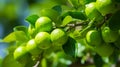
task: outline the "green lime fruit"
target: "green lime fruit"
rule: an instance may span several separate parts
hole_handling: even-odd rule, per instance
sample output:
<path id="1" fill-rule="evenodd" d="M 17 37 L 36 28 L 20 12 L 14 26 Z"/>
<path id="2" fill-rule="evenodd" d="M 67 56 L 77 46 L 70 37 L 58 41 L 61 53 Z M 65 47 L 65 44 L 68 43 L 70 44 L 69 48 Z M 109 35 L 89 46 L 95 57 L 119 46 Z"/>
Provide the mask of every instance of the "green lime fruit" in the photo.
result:
<path id="1" fill-rule="evenodd" d="M 119 32 L 118 31 L 114 31 L 112 30 L 108 27 L 104 27 L 102 31 L 102 36 L 103 40 L 107 43 L 111 43 L 116 41 L 117 40 L 119 36 Z"/>
<path id="2" fill-rule="evenodd" d="M 116 10 L 115 4 L 114 4 L 113 0 L 97 0 L 96 3 L 96 7 L 100 13 L 104 16 L 107 14 L 114 13 Z"/>
<path id="3" fill-rule="evenodd" d="M 18 60 L 18 59 L 22 57 L 26 54 L 27 54 L 27 51 L 25 46 L 19 46 L 16 50 L 15 48 L 14 55 L 14 59 Z"/>
<path id="4" fill-rule="evenodd" d="M 50 34 L 46 32 L 39 32 L 35 37 L 35 42 L 40 49 L 48 49 L 51 45 L 51 43 Z"/>
<path id="5" fill-rule="evenodd" d="M 30 60 L 29 56 L 30 57 L 29 53 L 27 51 L 26 46 L 18 46 L 20 47 L 16 48 L 13 55 L 15 60 L 20 63 L 22 64 L 26 64 L 28 60 L 29 58 Z"/>
<path id="6" fill-rule="evenodd" d="M 91 30 L 87 32 L 86 36 L 86 40 L 89 45 L 96 46 L 101 44 L 102 42 L 102 37 L 99 31 L 95 30 Z"/>
<path id="7" fill-rule="evenodd" d="M 34 39 L 30 39 L 32 40 L 29 40 L 26 46 L 27 51 L 31 53 L 33 55 L 38 55 L 43 51 L 41 50 L 37 47 L 37 44 L 36 44 Z"/>
<path id="8" fill-rule="evenodd" d="M 61 46 L 67 42 L 68 37 L 66 33 L 66 32 L 61 29 L 54 29 L 51 33 L 50 37 L 51 35 L 51 40 L 53 43 L 53 45 L 57 46 Z"/>
<path id="9" fill-rule="evenodd" d="M 91 20 L 95 18 L 97 22 L 98 21 L 101 21 L 103 18 L 99 11 L 96 9 L 96 3 L 95 2 L 91 2 L 91 3 L 85 5 L 85 12 L 87 17 Z"/>
<path id="10" fill-rule="evenodd" d="M 39 31 L 37 32 L 42 32 L 47 31 L 47 32 L 51 31 L 53 27 L 52 22 L 52 20 L 50 18 L 46 17 L 40 17 L 40 19 L 39 17 L 35 23 L 35 28 Z"/>
<path id="11" fill-rule="evenodd" d="M 109 56 L 113 53 L 114 49 L 114 46 L 113 48 L 110 44 L 106 43 L 103 43 L 105 44 L 102 44 L 98 46 L 94 47 L 94 49 L 96 52 L 97 53 L 101 56 L 104 57 L 108 57 Z"/>

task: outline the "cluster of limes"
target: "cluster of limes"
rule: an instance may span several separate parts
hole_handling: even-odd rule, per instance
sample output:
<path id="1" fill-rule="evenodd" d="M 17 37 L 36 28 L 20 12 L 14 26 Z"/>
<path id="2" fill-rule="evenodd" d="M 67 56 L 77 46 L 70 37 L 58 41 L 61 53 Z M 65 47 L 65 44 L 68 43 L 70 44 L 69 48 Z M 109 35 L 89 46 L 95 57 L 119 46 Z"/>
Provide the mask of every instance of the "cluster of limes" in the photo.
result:
<path id="1" fill-rule="evenodd" d="M 28 29 L 28 34 L 29 32 L 30 37 L 29 41 L 25 44 L 27 45 L 17 47 L 14 52 L 14 57 L 15 59 L 19 59 L 20 58 L 28 53 L 30 53 L 30 54 L 35 56 L 35 55 L 37 56 L 38 55 L 43 51 L 49 48 L 52 49 L 53 49 L 53 45 L 55 47 L 62 47 L 62 45 L 66 43 L 68 37 L 65 31 L 59 28 L 55 28 L 54 30 L 53 25 L 53 23 L 51 19 L 47 17 L 43 16 L 41 17 L 39 17 L 36 21 L 34 26 L 30 25 Z"/>
<path id="2" fill-rule="evenodd" d="M 119 49 L 119 45 L 120 43 L 115 44 L 117 40 L 118 42 L 119 38 L 119 34 L 118 30 L 111 30 L 111 29 L 108 24 L 109 24 L 109 20 L 104 22 L 106 23 L 102 25 L 100 29 L 96 29 L 88 31 L 86 35 L 86 42 L 90 45 L 94 46 L 94 50 L 101 56 L 109 56 L 113 53 L 114 49 L 113 45 L 114 46 L 115 45 L 116 47 L 116 44 Z M 95 17 L 95 21 L 99 23 L 97 23 L 98 25 L 101 24 L 102 21 L 105 20 L 104 17 L 109 14 L 111 14 L 111 15 L 118 11 L 117 3 L 115 1 L 111 0 L 96 0 L 96 2 L 91 2 L 87 4 L 86 4 L 85 8 L 85 12 L 87 16 L 90 20 L 93 20 Z"/>
<path id="3" fill-rule="evenodd" d="M 109 56 L 113 53 L 114 49 L 116 46 L 115 44 L 113 45 L 112 43 L 117 43 L 115 42 L 119 40 L 119 32 L 118 31 L 114 31 L 110 29 L 110 28 L 106 26 L 107 27 L 105 27 L 101 30 L 91 30 L 87 32 L 86 37 L 86 42 L 91 46 L 93 46 L 95 51 L 101 56 Z M 119 45 L 118 43 L 117 45 Z M 119 49 L 119 46 L 118 47 Z"/>
<path id="4" fill-rule="evenodd" d="M 111 14 L 116 12 L 117 11 L 119 7 L 118 7 L 116 2 L 113 0 L 96 0 L 96 2 L 91 2 L 85 5 L 86 9 L 85 7 L 85 12 L 88 17 L 88 18 L 92 20 L 93 18 L 97 19 L 95 20 L 99 22 L 103 20 L 104 16 L 108 15 L 106 14 Z"/>

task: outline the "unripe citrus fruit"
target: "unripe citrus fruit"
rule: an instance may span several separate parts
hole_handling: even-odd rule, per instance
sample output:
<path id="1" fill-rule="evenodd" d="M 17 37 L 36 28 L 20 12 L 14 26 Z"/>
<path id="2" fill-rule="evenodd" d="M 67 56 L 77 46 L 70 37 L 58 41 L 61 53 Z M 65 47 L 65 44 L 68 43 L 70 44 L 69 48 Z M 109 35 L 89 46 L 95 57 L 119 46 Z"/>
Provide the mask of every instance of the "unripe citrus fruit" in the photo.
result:
<path id="1" fill-rule="evenodd" d="M 36 44 L 34 39 L 30 39 L 32 40 L 29 40 L 26 46 L 27 51 L 31 53 L 33 55 L 37 55 L 41 53 L 41 51 L 37 46 L 37 44 Z"/>
<path id="2" fill-rule="evenodd" d="M 119 35 L 118 31 L 114 31 L 112 30 L 108 27 L 104 27 L 102 31 L 102 35 L 103 39 L 106 43 L 109 43 L 114 42 L 118 39 Z"/>
<path id="3" fill-rule="evenodd" d="M 35 37 L 35 42 L 40 49 L 48 49 L 51 45 L 51 43 L 50 34 L 46 32 L 39 32 Z"/>
<path id="4" fill-rule="evenodd" d="M 52 29 L 53 24 L 52 26 L 52 20 L 50 18 L 46 17 L 40 17 L 40 19 L 39 17 L 35 23 L 35 27 L 39 32 L 43 31 L 41 32 L 46 31 L 51 31 Z"/>
<path id="5" fill-rule="evenodd" d="M 115 12 L 116 8 L 115 10 L 115 5 L 113 1 L 111 0 L 97 0 L 96 3 L 96 7 L 100 13 L 104 16 L 107 14 Z"/>
<path id="6" fill-rule="evenodd" d="M 65 44 L 68 38 L 68 35 L 67 37 L 66 32 L 61 29 L 54 29 L 51 33 L 51 41 L 54 43 L 52 44 L 56 46 L 60 46 L 64 44 Z"/>
<path id="7" fill-rule="evenodd" d="M 18 60 L 20 58 L 24 56 L 27 52 L 26 47 L 24 46 L 19 46 L 14 52 L 14 59 Z"/>
<path id="8" fill-rule="evenodd" d="M 101 21 L 103 18 L 100 13 L 96 8 L 96 3 L 94 2 L 90 2 L 92 3 L 87 4 L 85 10 L 85 12 L 88 17 L 88 18 L 92 20 L 94 17 L 96 20 L 97 21 Z"/>
<path id="9" fill-rule="evenodd" d="M 88 31 L 86 35 L 86 39 L 87 43 L 93 46 L 96 46 L 101 44 L 102 42 L 102 37 L 99 31 L 95 30 L 92 30 Z"/>

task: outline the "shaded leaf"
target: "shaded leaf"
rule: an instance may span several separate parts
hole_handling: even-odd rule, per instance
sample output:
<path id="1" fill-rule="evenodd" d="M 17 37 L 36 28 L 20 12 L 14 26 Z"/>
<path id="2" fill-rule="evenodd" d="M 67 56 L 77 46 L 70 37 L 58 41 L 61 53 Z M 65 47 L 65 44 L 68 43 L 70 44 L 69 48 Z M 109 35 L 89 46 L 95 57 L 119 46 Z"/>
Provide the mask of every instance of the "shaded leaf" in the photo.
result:
<path id="1" fill-rule="evenodd" d="M 75 57 L 75 48 L 76 40 L 72 39 L 74 38 L 69 37 L 67 42 L 65 42 L 67 43 L 62 46 L 65 53 L 68 55 Z"/>
<path id="2" fill-rule="evenodd" d="M 103 67 L 104 62 L 103 61 L 101 57 L 102 56 L 100 56 L 97 54 L 96 54 L 93 59 L 96 66 L 97 67 Z"/>
<path id="3" fill-rule="evenodd" d="M 109 22 L 109 25 L 110 29 L 115 31 L 116 29 L 116 31 L 120 29 L 120 10 L 118 10 L 110 19 L 108 22 Z"/>
<path id="4" fill-rule="evenodd" d="M 57 5 L 51 8 L 55 10 L 60 13 L 58 14 L 61 14 L 62 10 L 62 7 L 59 5 Z"/>
<path id="5" fill-rule="evenodd" d="M 85 14 L 81 11 L 77 12 L 79 11 L 68 11 L 64 13 L 63 14 L 62 16 L 63 18 L 69 15 L 70 16 L 73 18 L 82 20 L 86 20 L 87 18 Z"/>

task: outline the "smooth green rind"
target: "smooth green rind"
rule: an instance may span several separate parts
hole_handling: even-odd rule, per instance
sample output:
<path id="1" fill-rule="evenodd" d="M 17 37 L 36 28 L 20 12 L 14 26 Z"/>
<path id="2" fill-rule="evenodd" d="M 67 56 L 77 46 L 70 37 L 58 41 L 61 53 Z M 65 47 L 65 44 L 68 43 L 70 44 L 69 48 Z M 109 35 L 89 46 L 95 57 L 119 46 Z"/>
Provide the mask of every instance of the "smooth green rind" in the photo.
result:
<path id="1" fill-rule="evenodd" d="M 45 17 L 42 17 L 38 18 L 36 22 L 35 23 L 35 29 L 39 31 L 37 32 L 43 32 L 47 31 L 47 32 L 51 31 L 53 27 L 52 22 L 53 21 L 49 18 L 44 16 Z"/>
<path id="2" fill-rule="evenodd" d="M 51 40 L 53 43 L 53 45 L 58 46 L 60 46 L 66 43 L 68 38 L 68 35 L 67 37 L 66 32 L 61 29 L 57 29 L 56 27 L 56 29 L 52 31 L 50 37 L 51 35 Z"/>
<path id="3" fill-rule="evenodd" d="M 51 43 L 50 34 L 46 32 L 39 32 L 35 37 L 35 42 L 40 49 L 48 49 L 51 45 Z"/>
<path id="4" fill-rule="evenodd" d="M 96 46 L 101 45 L 102 41 L 102 37 L 99 31 L 95 30 L 91 30 L 87 32 L 86 36 L 86 40 L 88 44 L 92 46 Z"/>

